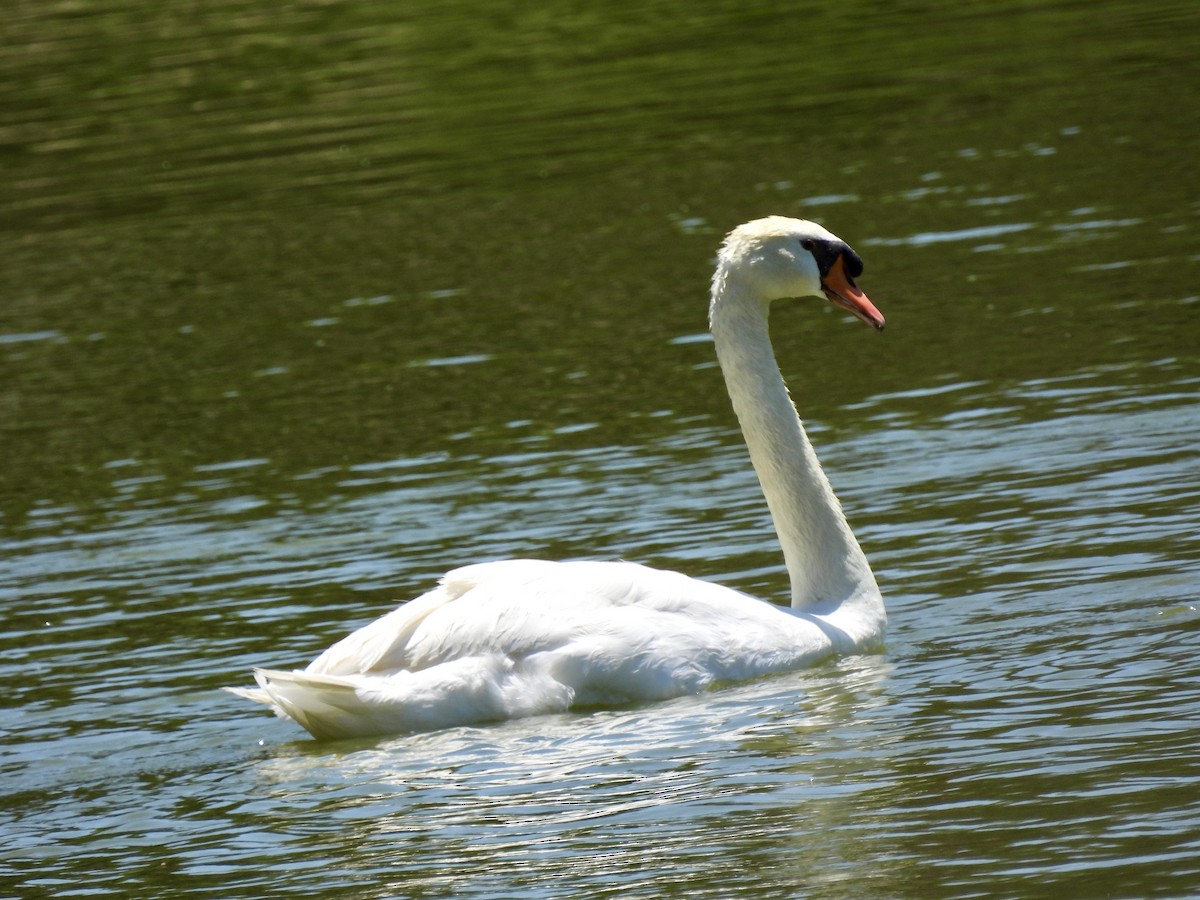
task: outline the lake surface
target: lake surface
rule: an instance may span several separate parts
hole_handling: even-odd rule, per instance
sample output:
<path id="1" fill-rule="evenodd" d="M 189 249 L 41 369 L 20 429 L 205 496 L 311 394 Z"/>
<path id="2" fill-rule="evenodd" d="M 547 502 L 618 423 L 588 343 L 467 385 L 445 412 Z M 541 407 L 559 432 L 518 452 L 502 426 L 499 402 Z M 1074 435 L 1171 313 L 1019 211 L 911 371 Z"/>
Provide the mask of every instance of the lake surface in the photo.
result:
<path id="1" fill-rule="evenodd" d="M 233 0 L 196 5 L 134 1 L 101 9 L 65 3 L 17 3 L 0 49 L 0 676 L 7 687 L 0 733 L 0 892 L 3 896 L 700 897 L 1187 897 L 1200 893 L 1200 302 L 1197 283 L 1199 13 L 1189 3 L 646 5 L 307 3 L 272 10 Z M 737 223 L 773 212 L 819 219 L 865 258 L 862 286 L 889 319 L 881 336 L 818 300 L 779 307 L 772 319 L 780 365 L 889 603 L 887 651 L 670 702 L 376 740 L 322 744 L 218 689 L 248 682 L 251 665 L 296 666 L 461 563 L 514 556 L 640 560 L 782 600 L 789 583 L 705 333 L 707 284 L 720 236 Z"/>

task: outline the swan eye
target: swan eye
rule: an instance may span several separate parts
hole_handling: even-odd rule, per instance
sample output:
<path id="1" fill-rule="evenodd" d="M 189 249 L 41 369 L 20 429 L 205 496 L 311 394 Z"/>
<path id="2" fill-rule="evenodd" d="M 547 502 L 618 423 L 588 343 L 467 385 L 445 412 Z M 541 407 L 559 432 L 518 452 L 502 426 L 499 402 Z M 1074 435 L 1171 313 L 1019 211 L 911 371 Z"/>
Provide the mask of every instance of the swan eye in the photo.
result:
<path id="1" fill-rule="evenodd" d="M 804 239 L 801 241 L 801 245 L 806 251 L 813 252 L 816 246 L 815 240 L 810 239 Z"/>

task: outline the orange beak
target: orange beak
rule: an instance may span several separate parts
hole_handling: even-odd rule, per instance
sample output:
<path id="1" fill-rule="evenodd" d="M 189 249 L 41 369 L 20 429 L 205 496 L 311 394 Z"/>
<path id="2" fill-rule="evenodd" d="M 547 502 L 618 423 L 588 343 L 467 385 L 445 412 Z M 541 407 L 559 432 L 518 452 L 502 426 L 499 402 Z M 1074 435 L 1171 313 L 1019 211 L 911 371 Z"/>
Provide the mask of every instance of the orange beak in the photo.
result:
<path id="1" fill-rule="evenodd" d="M 854 283 L 845 270 L 844 256 L 839 255 L 821 280 L 823 291 L 830 301 L 846 309 L 877 330 L 883 330 L 885 323 L 884 317 L 868 298 Z"/>

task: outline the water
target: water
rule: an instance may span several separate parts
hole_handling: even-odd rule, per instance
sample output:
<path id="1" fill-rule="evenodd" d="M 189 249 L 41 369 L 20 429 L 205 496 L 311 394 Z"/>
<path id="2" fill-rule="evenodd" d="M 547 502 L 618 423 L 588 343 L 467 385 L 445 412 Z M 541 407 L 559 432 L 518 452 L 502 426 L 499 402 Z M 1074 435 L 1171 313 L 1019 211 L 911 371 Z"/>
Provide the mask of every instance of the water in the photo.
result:
<path id="1" fill-rule="evenodd" d="M 424 11 L 370 3 L 263 10 L 231 0 L 204 6 L 18 4 L 0 50 L 0 609 L 0 669 L 7 691 L 0 742 L 2 895 L 625 897 L 1190 896 L 1200 892 L 1200 663 L 1200 451 L 1195 165 L 1197 17 L 1188 4 L 839 6 L 836 10 L 655 3 L 634 10 L 455 3 Z M 864 287 L 890 321 L 882 336 L 815 301 L 778 309 L 772 325 L 782 368 L 889 602 L 887 651 L 673 702 L 326 746 L 220 692 L 255 664 L 296 665 L 461 562 L 517 555 L 640 559 L 778 599 L 788 583 L 704 333 L 706 279 L 719 236 L 736 222 L 774 212 L 819 218 L 865 258 Z"/>

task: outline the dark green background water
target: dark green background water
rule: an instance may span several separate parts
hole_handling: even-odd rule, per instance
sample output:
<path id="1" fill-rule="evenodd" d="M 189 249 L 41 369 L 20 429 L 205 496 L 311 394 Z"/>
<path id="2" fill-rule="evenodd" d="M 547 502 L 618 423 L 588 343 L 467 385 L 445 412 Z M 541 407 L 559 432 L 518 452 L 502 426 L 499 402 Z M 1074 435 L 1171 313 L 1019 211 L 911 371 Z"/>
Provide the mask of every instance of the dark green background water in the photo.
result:
<path id="1" fill-rule="evenodd" d="M 0 871 L 11 896 L 75 890 L 122 894 L 428 896 L 662 896 L 685 885 L 696 896 L 1185 896 L 1200 890 L 1197 510 L 1200 506 L 1200 301 L 1195 287 L 1200 16 L 1188 3 L 582 4 L 308 2 L 279 8 L 240 2 L 86 4 L 18 1 L 5 12 L 0 64 L 0 674 L 8 686 L 0 752 Z M 704 333 L 710 261 L 725 230 L 769 212 L 815 218 L 852 243 L 867 262 L 862 284 L 890 322 L 882 336 L 813 301 L 778 310 L 773 328 L 783 370 L 888 599 L 892 625 L 887 653 L 675 703 L 329 748 L 216 692 L 257 664 L 292 666 L 459 563 L 514 555 L 640 559 L 778 598 L 788 583 Z"/>

